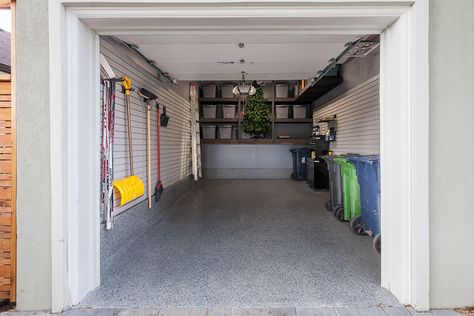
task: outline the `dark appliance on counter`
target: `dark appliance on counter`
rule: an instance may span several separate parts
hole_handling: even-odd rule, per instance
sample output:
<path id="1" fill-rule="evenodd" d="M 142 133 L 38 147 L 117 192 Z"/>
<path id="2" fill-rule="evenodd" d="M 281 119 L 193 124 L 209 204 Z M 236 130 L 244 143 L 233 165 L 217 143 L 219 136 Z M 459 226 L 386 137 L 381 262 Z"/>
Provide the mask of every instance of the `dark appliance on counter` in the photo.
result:
<path id="1" fill-rule="evenodd" d="M 325 135 L 313 135 L 311 139 L 310 139 L 311 157 L 307 159 L 306 168 L 307 182 L 309 186 L 315 190 L 329 190 L 329 175 L 327 165 L 325 161 L 320 157 L 327 155 L 329 150 L 329 142 L 325 140 Z"/>

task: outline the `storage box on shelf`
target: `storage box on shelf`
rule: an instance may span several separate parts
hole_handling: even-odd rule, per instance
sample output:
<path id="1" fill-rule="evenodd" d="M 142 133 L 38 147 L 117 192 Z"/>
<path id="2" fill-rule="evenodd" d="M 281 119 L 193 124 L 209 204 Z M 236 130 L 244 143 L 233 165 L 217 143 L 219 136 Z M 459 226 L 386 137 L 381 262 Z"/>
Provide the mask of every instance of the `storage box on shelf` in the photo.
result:
<path id="1" fill-rule="evenodd" d="M 224 119 L 228 119 L 232 118 L 232 119 L 236 117 L 236 105 L 227 104 L 223 104 L 222 106 L 221 104 L 222 110 L 222 116 Z"/>
<path id="2" fill-rule="evenodd" d="M 230 125 L 219 125 L 218 128 L 219 139 L 231 139 L 232 137 L 232 126 Z"/>
<path id="3" fill-rule="evenodd" d="M 289 116 L 289 105 L 276 105 L 276 118 L 279 119 L 287 119 Z"/>
<path id="4" fill-rule="evenodd" d="M 275 89 L 276 93 L 276 98 L 288 98 L 289 94 L 289 84 L 276 84 Z"/>
<path id="5" fill-rule="evenodd" d="M 216 85 L 205 85 L 207 86 L 203 86 L 203 97 L 206 98 L 216 98 Z"/>
<path id="6" fill-rule="evenodd" d="M 304 105 L 293 105 L 293 118 L 296 119 L 302 119 L 306 118 L 307 107 Z"/>
<path id="7" fill-rule="evenodd" d="M 216 137 L 216 126 L 214 125 L 202 125 L 202 138 L 205 139 L 215 139 Z"/>
<path id="8" fill-rule="evenodd" d="M 214 105 L 207 104 L 202 106 L 203 108 L 203 117 L 207 119 L 215 119 L 217 116 L 217 107 L 218 106 Z"/>
<path id="9" fill-rule="evenodd" d="M 234 97 L 233 92 L 233 88 L 234 86 L 230 84 L 225 84 L 221 85 L 221 97 L 224 98 L 232 98 Z"/>

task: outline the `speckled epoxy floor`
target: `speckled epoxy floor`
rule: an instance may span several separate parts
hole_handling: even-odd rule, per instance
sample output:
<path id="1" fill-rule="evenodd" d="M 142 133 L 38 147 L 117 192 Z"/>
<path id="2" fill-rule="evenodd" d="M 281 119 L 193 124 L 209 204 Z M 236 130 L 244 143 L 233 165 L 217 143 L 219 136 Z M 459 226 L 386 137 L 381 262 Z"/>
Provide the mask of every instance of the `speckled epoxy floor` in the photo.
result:
<path id="1" fill-rule="evenodd" d="M 119 257 L 101 258 L 106 261 L 110 259 L 102 273 L 102 285 L 83 300 L 81 306 L 104 307 L 136 307 L 147 308 L 161 306 L 352 306 L 399 305 L 398 301 L 386 290 L 380 287 L 380 257 L 373 252 L 370 238 L 356 236 L 351 233 L 347 225 L 340 223 L 323 207 L 329 196 L 327 192 L 314 192 L 303 183 L 289 180 L 204 180 L 152 225 L 123 242 L 123 252 Z M 146 210 L 139 210 L 123 216 L 138 216 Z"/>

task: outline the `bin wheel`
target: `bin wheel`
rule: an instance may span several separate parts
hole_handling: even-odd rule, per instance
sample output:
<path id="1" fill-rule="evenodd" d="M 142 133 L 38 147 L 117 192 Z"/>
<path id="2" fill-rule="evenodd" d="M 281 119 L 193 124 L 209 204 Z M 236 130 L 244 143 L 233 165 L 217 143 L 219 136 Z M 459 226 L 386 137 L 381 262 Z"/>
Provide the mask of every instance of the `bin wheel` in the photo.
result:
<path id="1" fill-rule="evenodd" d="M 367 234 L 364 229 L 361 221 L 361 217 L 360 215 L 355 217 L 350 220 L 350 227 L 353 233 L 354 233 L 359 236 L 366 236 Z"/>
<path id="2" fill-rule="evenodd" d="M 373 240 L 373 247 L 375 251 L 379 254 L 381 254 L 381 235 L 380 233 L 376 235 Z"/>
<path id="3" fill-rule="evenodd" d="M 328 200 L 325 204 L 326 209 L 329 211 L 333 210 L 332 209 L 331 200 Z"/>
<path id="4" fill-rule="evenodd" d="M 345 222 L 344 217 L 344 209 L 341 207 L 337 207 L 333 209 L 333 213 L 337 220 L 341 222 Z"/>

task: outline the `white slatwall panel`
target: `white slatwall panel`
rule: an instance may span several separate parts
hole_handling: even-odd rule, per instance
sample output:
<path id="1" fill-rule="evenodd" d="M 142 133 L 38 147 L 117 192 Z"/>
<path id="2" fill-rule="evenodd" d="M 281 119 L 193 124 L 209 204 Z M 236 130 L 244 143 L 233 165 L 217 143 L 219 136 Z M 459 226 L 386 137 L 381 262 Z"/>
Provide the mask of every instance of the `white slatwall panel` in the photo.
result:
<path id="1" fill-rule="evenodd" d="M 379 88 L 379 76 L 375 76 L 341 95 L 315 110 L 313 114 L 314 125 L 320 125 L 322 133 L 326 132 L 328 128 L 328 123 L 317 123 L 317 118 L 337 114 L 337 120 L 334 124 L 337 134 L 336 142 L 331 143 L 331 148 L 335 154 L 351 153 L 370 154 L 378 154 L 380 150 L 380 111 Z"/>
<path id="2" fill-rule="evenodd" d="M 146 107 L 142 98 L 138 96 L 136 92 L 140 88 L 145 88 L 157 95 L 160 106 L 166 106 L 170 120 L 167 127 L 161 127 L 161 178 L 166 189 L 191 174 L 191 139 L 190 128 L 191 120 L 190 103 L 149 73 L 131 61 L 112 45 L 105 40 L 101 40 L 101 50 L 118 78 L 124 75 L 129 76 L 136 91 L 131 93 L 132 133 L 135 174 L 141 178 L 147 190 L 146 149 Z M 129 175 L 129 166 L 127 140 L 127 126 L 125 112 L 125 100 L 124 95 L 121 91 L 121 85 L 117 83 L 114 149 L 114 178 L 118 179 Z M 152 110 L 151 125 L 152 186 L 153 191 L 157 180 L 157 116 L 155 105 Z M 142 197 L 122 207 L 118 207 L 119 195 L 116 190 L 115 195 L 115 215 L 145 200 L 147 193 Z"/>

